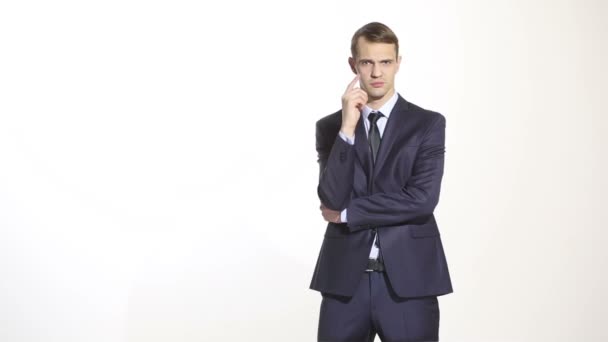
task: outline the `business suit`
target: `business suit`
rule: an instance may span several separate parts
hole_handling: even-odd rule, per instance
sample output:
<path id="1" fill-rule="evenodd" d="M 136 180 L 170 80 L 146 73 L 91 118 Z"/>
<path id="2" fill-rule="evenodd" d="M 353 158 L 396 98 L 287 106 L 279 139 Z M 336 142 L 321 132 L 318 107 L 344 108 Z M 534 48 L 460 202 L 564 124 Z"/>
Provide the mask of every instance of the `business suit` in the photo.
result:
<path id="1" fill-rule="evenodd" d="M 396 298 L 407 298 L 437 296 L 452 292 L 452 286 L 437 224 L 433 212 L 438 202 L 444 163 L 445 119 L 441 114 L 418 107 L 399 96 L 387 123 L 374 166 L 365 130 L 362 120 L 358 121 L 355 133 L 355 144 L 351 145 L 338 135 L 342 122 L 341 110 L 323 118 L 316 124 L 316 146 L 320 171 L 318 193 L 321 202 L 329 208 L 340 211 L 347 208 L 348 222 L 340 224 L 328 223 L 311 283 L 309 288 L 322 292 L 324 296 L 353 297 L 361 287 L 361 276 L 366 268 L 374 233 L 378 233 L 378 240 L 386 269 L 385 276 L 391 292 Z"/>

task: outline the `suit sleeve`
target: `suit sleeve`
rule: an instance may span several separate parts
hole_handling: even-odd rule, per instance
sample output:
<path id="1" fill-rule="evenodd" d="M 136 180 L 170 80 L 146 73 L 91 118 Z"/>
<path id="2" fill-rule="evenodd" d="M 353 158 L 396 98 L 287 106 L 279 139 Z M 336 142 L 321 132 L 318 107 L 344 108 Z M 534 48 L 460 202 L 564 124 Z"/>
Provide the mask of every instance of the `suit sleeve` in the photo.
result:
<path id="1" fill-rule="evenodd" d="M 333 136 L 329 135 L 322 125 L 320 120 L 316 126 L 316 149 L 318 154 L 319 172 L 319 183 L 317 189 L 318 196 L 323 204 L 330 209 L 339 211 L 343 209 L 351 194 L 354 174 L 354 165 L 355 153 L 354 146 L 350 144 L 337 134 Z"/>
<path id="2" fill-rule="evenodd" d="M 439 200 L 441 180 L 443 175 L 445 147 L 445 119 L 440 113 L 425 133 L 415 159 L 412 174 L 404 186 L 393 192 L 384 192 L 351 199 L 347 207 L 348 219 L 348 228 L 351 232 L 385 226 L 405 224 L 414 219 L 432 214 Z"/>

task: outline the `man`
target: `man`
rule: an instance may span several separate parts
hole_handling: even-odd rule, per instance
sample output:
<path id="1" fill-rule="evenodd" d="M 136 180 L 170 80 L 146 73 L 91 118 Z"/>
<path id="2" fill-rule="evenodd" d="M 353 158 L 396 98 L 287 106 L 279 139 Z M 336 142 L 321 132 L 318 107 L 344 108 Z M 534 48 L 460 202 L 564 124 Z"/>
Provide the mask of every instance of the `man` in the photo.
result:
<path id="1" fill-rule="evenodd" d="M 438 203 L 444 163 L 445 118 L 441 114 L 424 109 L 406 100 L 395 91 L 394 81 L 401 62 L 397 37 L 388 26 L 374 22 L 361 27 L 352 37 L 349 64 L 356 76 L 348 86 L 342 97 L 342 110 L 318 120 L 316 127 L 316 146 L 320 168 L 318 191 L 323 217 L 328 223 L 310 287 L 322 293 L 318 333 L 318 341 L 373 341 L 377 333 L 383 341 L 438 341 L 439 311 L 437 296 L 453 292 L 437 223 L 432 212 Z"/>

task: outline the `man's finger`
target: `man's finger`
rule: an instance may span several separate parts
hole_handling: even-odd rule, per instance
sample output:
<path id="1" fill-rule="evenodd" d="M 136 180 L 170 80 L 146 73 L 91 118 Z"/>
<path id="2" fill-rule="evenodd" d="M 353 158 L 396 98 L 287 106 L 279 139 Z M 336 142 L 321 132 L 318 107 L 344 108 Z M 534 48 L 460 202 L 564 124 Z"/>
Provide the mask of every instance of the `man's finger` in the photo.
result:
<path id="1" fill-rule="evenodd" d="M 351 81 L 346 90 L 346 92 L 350 91 L 350 90 L 354 89 L 355 84 L 359 81 L 359 75 L 356 75 L 354 79 Z"/>
<path id="2" fill-rule="evenodd" d="M 359 94 L 363 96 L 367 97 L 368 95 L 366 91 L 360 88 L 355 88 L 357 89 L 353 89 L 352 94 Z"/>

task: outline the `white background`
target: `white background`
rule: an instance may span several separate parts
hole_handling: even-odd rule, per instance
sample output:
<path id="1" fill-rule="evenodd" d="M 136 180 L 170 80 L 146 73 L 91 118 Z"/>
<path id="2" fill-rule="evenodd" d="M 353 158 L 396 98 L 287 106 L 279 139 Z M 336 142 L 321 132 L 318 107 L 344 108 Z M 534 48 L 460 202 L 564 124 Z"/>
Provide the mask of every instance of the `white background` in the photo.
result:
<path id="1" fill-rule="evenodd" d="M 383 21 L 399 35 L 403 60 L 396 89 L 412 103 L 443 113 L 447 119 L 445 176 L 436 213 L 456 292 L 440 298 L 442 341 L 599 341 L 608 339 L 606 328 L 608 313 L 606 174 L 607 118 L 608 3 L 601 1 L 419 1 L 301 1 L 230 1 L 214 3 L 195 1 L 4 1 L 0 6 L 0 340 L 10 342 L 51 341 L 314 341 L 321 296 L 308 288 L 325 227 L 319 212 L 316 191 L 318 168 L 314 146 L 314 122 L 340 108 L 340 96 L 353 76 L 347 66 L 350 39 L 355 30 L 369 21 Z"/>

